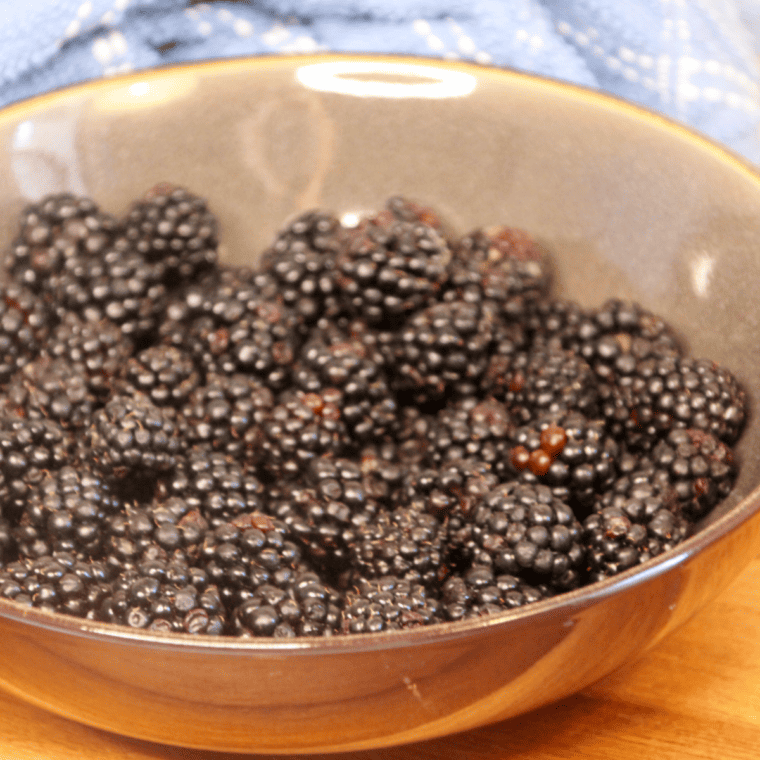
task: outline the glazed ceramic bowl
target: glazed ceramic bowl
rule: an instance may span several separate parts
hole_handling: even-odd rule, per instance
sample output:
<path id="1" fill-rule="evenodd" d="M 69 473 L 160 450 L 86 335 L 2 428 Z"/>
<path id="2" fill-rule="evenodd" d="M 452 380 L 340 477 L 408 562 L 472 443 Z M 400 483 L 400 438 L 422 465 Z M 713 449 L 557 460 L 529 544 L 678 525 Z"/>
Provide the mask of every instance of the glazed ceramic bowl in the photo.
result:
<path id="1" fill-rule="evenodd" d="M 390 195 L 404 194 L 437 208 L 456 232 L 500 222 L 528 229 L 554 257 L 556 292 L 591 306 L 614 296 L 634 299 L 674 324 L 695 356 L 710 357 L 736 373 L 754 399 L 760 395 L 760 297 L 760 178 L 750 167 L 710 142 L 663 118 L 598 93 L 518 73 L 418 59 L 354 57 L 308 57 L 238 60 L 181 67 L 86 84 L 13 106 L 0 114 L 0 242 L 8 244 L 17 212 L 29 201 L 62 189 L 88 195 L 116 214 L 157 181 L 172 181 L 206 196 L 221 220 L 226 261 L 251 263 L 288 216 L 316 205 L 347 216 L 379 208 Z M 216 640 L 135 632 L 0 603 L 0 685 L 63 716 L 126 735 L 196 748 L 286 753 L 363 749 L 421 740 L 515 716 L 581 689 L 657 642 L 713 598 L 760 551 L 760 422 L 752 414 L 738 450 L 742 470 L 734 493 L 682 546 L 614 579 L 515 611 L 480 619 L 391 633 L 317 640 Z"/>

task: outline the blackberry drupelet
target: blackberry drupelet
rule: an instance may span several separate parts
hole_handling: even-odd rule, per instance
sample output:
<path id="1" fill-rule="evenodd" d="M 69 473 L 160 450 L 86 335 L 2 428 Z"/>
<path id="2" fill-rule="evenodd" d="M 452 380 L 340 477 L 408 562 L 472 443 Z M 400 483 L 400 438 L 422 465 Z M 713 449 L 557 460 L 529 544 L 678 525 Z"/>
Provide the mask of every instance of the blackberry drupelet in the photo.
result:
<path id="1" fill-rule="evenodd" d="M 160 264 L 165 271 L 168 282 L 191 279 L 217 264 L 218 224 L 215 216 L 209 209 L 205 200 L 183 188 L 163 183 L 155 186 L 148 191 L 143 199 L 133 204 L 124 221 L 124 236 L 134 249 L 148 262 Z"/>
<path id="2" fill-rule="evenodd" d="M 431 624 L 442 621 L 441 605 L 435 595 L 424 586 L 411 581 L 391 576 L 371 579 L 359 578 L 355 587 L 346 592 L 341 624 L 341 632 L 345 634 L 356 633 L 374 633 L 390 630 L 402 630 Z"/>

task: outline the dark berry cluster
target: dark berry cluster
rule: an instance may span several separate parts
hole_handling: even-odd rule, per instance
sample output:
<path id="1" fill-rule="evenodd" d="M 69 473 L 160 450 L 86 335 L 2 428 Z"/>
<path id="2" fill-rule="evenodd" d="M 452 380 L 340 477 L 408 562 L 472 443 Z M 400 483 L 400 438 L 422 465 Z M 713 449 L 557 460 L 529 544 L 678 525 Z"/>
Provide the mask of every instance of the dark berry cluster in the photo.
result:
<path id="1" fill-rule="evenodd" d="M 546 258 L 529 234 L 503 225 L 454 237 L 431 209 L 397 196 L 352 228 L 326 210 L 305 211 L 283 227 L 252 269 L 219 264 L 219 224 L 204 199 L 183 188 L 161 183 L 132 205 L 121 220 L 104 212 L 90 199 L 59 193 L 25 209 L 5 256 L 0 311 L 0 596 L 19 604 L 153 632 L 254 637 L 332 636 L 397 630 L 486 616 L 532 603 L 614 576 L 675 547 L 730 491 L 738 473 L 733 448 L 744 426 L 747 403 L 742 386 L 725 367 L 686 355 L 666 323 L 637 304 L 614 299 L 593 310 L 551 296 Z"/>

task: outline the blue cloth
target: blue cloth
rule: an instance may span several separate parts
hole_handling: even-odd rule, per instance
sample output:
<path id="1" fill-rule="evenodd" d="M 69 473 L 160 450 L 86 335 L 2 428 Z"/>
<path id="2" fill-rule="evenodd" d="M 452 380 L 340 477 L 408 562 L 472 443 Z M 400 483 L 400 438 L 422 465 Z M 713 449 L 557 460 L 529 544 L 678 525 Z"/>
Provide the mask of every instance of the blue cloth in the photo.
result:
<path id="1" fill-rule="evenodd" d="M 751 27 L 760 21 L 757 0 L 401 0 L 259 0 L 194 4 L 181 0 L 0 0 L 0 106 L 69 83 L 170 63 L 238 55 L 327 51 L 404 53 L 462 59 L 534 72 L 601 89 L 664 113 L 692 126 L 760 165 L 760 103 L 757 40 Z"/>

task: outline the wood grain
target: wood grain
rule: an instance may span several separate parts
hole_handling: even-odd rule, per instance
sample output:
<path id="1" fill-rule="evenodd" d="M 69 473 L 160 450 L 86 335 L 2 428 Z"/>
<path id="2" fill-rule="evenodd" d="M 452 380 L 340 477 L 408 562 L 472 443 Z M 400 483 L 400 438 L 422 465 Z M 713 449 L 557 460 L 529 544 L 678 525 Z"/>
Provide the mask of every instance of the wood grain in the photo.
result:
<path id="1" fill-rule="evenodd" d="M 720 597 L 681 628 L 637 660 L 575 696 L 525 716 L 466 733 L 404 747 L 332 756 L 344 760 L 499 760 L 507 757 L 511 760 L 640 760 L 646 756 L 665 760 L 757 760 L 760 742 L 760 556 Z M 68 760 L 74 757 L 92 760 L 237 760 L 245 755 L 188 750 L 121 738 L 50 714 L 0 690 L 0 756 L 5 760 Z"/>

